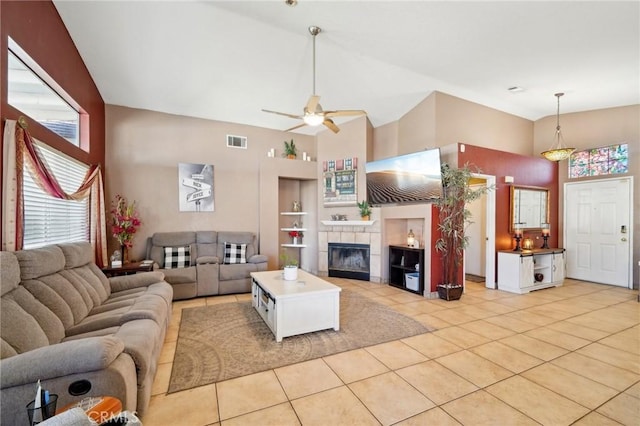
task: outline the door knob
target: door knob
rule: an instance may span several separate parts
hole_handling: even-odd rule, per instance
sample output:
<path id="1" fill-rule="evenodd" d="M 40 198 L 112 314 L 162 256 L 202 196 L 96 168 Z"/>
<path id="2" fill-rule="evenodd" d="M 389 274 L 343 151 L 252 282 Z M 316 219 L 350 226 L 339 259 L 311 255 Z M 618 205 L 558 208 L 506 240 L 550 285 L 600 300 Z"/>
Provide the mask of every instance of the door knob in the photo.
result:
<path id="1" fill-rule="evenodd" d="M 623 238 L 625 237 L 621 238 L 621 241 L 626 242 L 627 240 L 627 238 Z"/>

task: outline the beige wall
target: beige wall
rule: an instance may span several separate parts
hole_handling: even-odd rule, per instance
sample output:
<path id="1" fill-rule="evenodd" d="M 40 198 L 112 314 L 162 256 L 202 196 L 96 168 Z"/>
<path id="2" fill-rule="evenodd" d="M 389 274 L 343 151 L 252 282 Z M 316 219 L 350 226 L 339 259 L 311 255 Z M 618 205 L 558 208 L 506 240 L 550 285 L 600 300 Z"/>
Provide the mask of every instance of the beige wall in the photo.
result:
<path id="1" fill-rule="evenodd" d="M 440 92 L 433 92 L 396 122 L 389 123 L 374 130 L 374 159 L 378 159 L 420 151 L 426 149 L 464 143 L 528 156 L 533 155 L 533 122 L 529 120 Z"/>
<path id="2" fill-rule="evenodd" d="M 482 147 L 524 155 L 532 156 L 533 123 L 529 120 L 488 107 L 439 92 L 435 92 L 432 96 L 436 98 L 436 109 L 435 114 L 436 132 L 435 139 L 438 147 L 460 142 Z"/>
<path id="3" fill-rule="evenodd" d="M 305 151 L 316 159 L 315 142 L 312 136 L 292 134 L 250 126 L 193 118 L 109 105 L 106 109 L 106 167 L 105 180 L 107 205 L 117 193 L 125 196 L 129 201 L 136 200 L 143 223 L 134 240 L 132 258 L 143 259 L 146 238 L 155 232 L 193 230 L 220 230 L 260 232 L 260 212 L 257 207 L 261 194 L 259 187 L 260 164 L 265 161 L 284 160 L 267 158 L 267 150 L 275 147 L 277 156 L 282 153 L 284 140 L 294 139 L 300 153 Z M 179 212 L 178 199 L 178 166 L 180 162 L 213 164 L 215 212 Z M 226 148 L 226 134 L 248 136 L 248 149 Z M 269 189 L 270 197 L 277 193 L 277 186 Z M 114 239 L 109 237 L 110 253 L 114 248 Z"/>
<path id="4" fill-rule="evenodd" d="M 438 142 L 436 132 L 438 125 L 436 118 L 436 109 L 440 107 L 435 105 L 437 100 L 436 93 L 438 92 L 434 92 L 426 98 L 403 116 L 399 121 L 398 130 L 397 152 L 393 155 L 401 155 L 420 151 L 438 146 Z"/>
<path id="5" fill-rule="evenodd" d="M 640 259 L 640 206 L 640 183 L 637 179 L 640 175 L 640 105 L 628 106 L 560 115 L 560 123 L 565 145 L 582 150 L 627 142 L 629 151 L 629 173 L 634 179 L 633 227 L 634 231 L 633 246 L 633 281 L 636 287 L 640 281 L 637 264 Z M 533 148 L 535 153 L 541 152 L 550 148 L 554 143 L 556 115 L 537 120 L 534 124 L 534 139 Z M 568 166 L 567 161 L 562 161 L 559 168 L 559 203 L 560 245 L 563 240 L 564 185 L 568 180 Z M 599 179 L 597 178 L 586 178 L 580 180 Z"/>
<path id="6" fill-rule="evenodd" d="M 373 129 L 372 137 L 372 156 L 368 161 L 392 157 L 398 154 L 398 135 L 399 121 L 395 121 Z"/>

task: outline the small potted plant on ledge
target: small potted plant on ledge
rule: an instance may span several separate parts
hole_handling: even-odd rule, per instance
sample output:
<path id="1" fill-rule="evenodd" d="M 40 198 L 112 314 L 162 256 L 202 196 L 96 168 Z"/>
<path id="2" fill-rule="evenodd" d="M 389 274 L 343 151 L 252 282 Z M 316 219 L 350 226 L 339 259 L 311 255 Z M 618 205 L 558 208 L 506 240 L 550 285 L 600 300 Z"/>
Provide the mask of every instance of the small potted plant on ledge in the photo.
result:
<path id="1" fill-rule="evenodd" d="M 469 183 L 472 173 L 468 164 L 458 169 L 454 169 L 444 162 L 441 168 L 442 176 L 443 192 L 441 197 L 435 203 L 439 210 L 439 221 L 438 228 L 440 235 L 435 244 L 435 248 L 441 255 L 443 276 L 441 284 L 437 286 L 439 297 L 445 300 L 459 300 L 463 291 L 463 284 L 458 277 L 463 258 L 464 250 L 468 245 L 469 241 L 464 232 L 471 222 L 471 212 L 466 208 L 467 204 L 479 198 L 493 188 L 486 186 L 471 190 Z"/>
<path id="2" fill-rule="evenodd" d="M 363 202 L 358 202 L 357 205 L 360 211 L 360 215 L 363 221 L 369 221 L 371 213 L 371 209 L 370 206 L 366 200 L 361 201 Z"/>
<path id="3" fill-rule="evenodd" d="M 284 152 L 283 156 L 284 156 L 289 159 L 296 159 L 297 155 L 297 148 L 294 143 L 293 138 L 290 142 L 286 141 L 284 141 L 285 149 L 284 147 Z"/>
<path id="4" fill-rule="evenodd" d="M 280 258 L 283 268 L 284 272 L 283 276 L 285 281 L 293 281 L 297 280 L 298 270 L 298 262 L 297 258 L 289 256 L 286 251 L 282 251 Z"/>

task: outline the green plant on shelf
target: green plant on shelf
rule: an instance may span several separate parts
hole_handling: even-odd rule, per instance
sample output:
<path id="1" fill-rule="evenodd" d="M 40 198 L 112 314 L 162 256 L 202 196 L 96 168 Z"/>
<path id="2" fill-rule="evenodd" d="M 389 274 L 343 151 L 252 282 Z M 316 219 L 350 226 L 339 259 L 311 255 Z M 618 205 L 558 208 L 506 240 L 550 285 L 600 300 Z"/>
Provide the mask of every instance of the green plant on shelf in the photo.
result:
<path id="1" fill-rule="evenodd" d="M 294 142 L 293 138 L 290 142 L 286 141 L 284 141 L 284 145 L 285 147 L 283 156 L 291 159 L 295 159 L 297 156 L 297 148 L 294 143 Z"/>

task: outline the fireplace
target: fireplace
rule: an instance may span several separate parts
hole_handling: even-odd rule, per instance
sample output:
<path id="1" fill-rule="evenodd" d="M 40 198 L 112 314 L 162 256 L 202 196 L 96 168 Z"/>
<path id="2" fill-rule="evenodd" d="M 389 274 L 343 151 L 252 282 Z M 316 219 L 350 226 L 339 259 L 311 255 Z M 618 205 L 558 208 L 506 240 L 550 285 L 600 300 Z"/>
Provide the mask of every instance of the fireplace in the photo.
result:
<path id="1" fill-rule="evenodd" d="M 367 244 L 341 243 L 328 243 L 328 277 L 338 277 L 356 279 L 369 281 L 370 277 L 370 246 Z"/>

